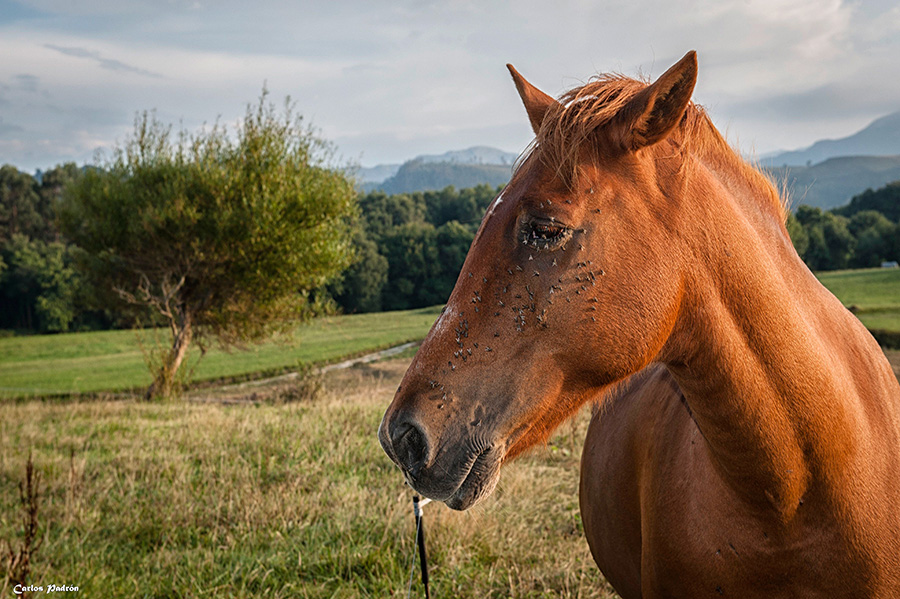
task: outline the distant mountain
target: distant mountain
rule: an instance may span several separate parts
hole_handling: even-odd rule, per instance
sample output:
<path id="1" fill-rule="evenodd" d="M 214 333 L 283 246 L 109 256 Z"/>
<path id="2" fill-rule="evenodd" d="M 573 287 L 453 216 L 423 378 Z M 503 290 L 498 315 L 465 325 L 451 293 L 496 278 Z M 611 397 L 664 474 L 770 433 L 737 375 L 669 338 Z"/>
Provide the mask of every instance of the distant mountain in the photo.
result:
<path id="1" fill-rule="evenodd" d="M 358 182 L 363 184 L 370 183 L 379 183 L 395 175 L 400 168 L 402 164 L 382 164 L 372 167 L 359 167 L 354 174 Z"/>
<path id="2" fill-rule="evenodd" d="M 811 166 L 784 166 L 763 168 L 769 173 L 779 189 L 787 190 L 792 209 L 803 204 L 829 209 L 848 203 L 852 197 L 869 188 L 874 189 L 879 188 L 891 182 L 900 180 L 900 155 L 892 156 L 850 156 L 831 158 Z"/>
<path id="3" fill-rule="evenodd" d="M 847 137 L 833 140 L 819 140 L 807 149 L 779 153 L 762 158 L 758 161 L 763 166 L 771 167 L 812 165 L 834 157 L 849 156 L 885 156 L 900 155 L 900 110 L 875 120 L 865 128 Z"/>
<path id="4" fill-rule="evenodd" d="M 421 155 L 389 171 L 395 165 L 381 165 L 367 169 L 360 169 L 356 178 L 362 183 L 361 187 L 364 192 L 380 190 L 390 194 L 430 190 L 439 190 L 451 185 L 459 189 L 485 184 L 493 186 L 505 184 L 510 178 L 512 167 L 519 155 L 486 146 L 478 146 L 463 150 L 451 151 L 438 155 Z M 382 179 L 378 179 L 375 171 L 380 168 L 389 173 Z"/>
<path id="5" fill-rule="evenodd" d="M 426 163 L 482 164 L 489 165 L 513 165 L 519 155 L 486 146 L 476 146 L 464 150 L 454 151 L 449 151 L 443 154 L 437 155 L 422 155 L 413 159 Z"/>
<path id="6" fill-rule="evenodd" d="M 380 183 L 371 183 L 363 186 L 364 191 L 381 190 L 388 194 L 392 194 L 431 190 L 440 190 L 452 185 L 458 190 L 482 184 L 496 186 L 505 184 L 511 176 L 511 165 L 466 164 L 443 162 L 428 163 L 415 159 L 404 164 L 394 176 Z"/>

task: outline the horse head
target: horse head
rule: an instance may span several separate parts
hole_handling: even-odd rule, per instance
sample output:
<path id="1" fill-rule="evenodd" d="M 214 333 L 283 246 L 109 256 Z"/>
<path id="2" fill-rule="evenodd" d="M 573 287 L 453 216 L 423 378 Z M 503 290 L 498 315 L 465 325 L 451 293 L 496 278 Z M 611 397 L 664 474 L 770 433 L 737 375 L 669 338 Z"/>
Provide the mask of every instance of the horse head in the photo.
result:
<path id="1" fill-rule="evenodd" d="M 419 350 L 385 414 L 379 430 L 380 443 L 414 489 L 455 509 L 466 509 L 492 492 L 502 464 L 548 437 L 552 430 L 582 405 L 659 358 L 672 337 L 683 293 L 682 274 L 689 265 L 689 251 L 679 235 L 692 213 L 685 198 L 690 166 L 685 147 L 692 137 L 689 130 L 706 118 L 690 101 L 697 74 L 696 56 L 692 51 L 650 85 L 614 75 L 587 84 L 556 100 L 534 87 L 508 66 L 537 139 L 518 165 L 510 181 L 487 210 L 447 304 Z"/>

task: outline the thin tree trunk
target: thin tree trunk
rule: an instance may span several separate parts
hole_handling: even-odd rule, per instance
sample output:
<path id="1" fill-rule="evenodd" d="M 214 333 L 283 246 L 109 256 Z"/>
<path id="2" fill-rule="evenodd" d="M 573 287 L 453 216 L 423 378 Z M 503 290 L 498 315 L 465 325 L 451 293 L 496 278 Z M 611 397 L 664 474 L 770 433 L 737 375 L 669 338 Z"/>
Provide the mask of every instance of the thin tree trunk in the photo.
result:
<path id="1" fill-rule="evenodd" d="M 179 322 L 171 324 L 173 335 L 173 346 L 166 354 L 154 381 L 148 389 L 145 395 L 145 399 L 149 400 L 155 397 L 167 397 L 174 391 L 177 373 L 186 355 L 192 339 L 193 334 L 191 312 L 182 308 L 179 315 Z"/>

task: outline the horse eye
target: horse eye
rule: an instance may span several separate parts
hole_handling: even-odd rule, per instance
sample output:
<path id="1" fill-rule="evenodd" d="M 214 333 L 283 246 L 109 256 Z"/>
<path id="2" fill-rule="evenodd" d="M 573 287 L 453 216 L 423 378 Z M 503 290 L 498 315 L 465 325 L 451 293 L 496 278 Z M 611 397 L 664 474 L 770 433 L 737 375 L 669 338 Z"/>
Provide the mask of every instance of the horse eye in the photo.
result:
<path id="1" fill-rule="evenodd" d="M 568 237 L 571 231 L 565 226 L 555 222 L 541 221 L 533 220 L 525 224 L 522 233 L 524 238 L 524 242 L 540 250 L 553 249 L 563 243 Z"/>
<path id="2" fill-rule="evenodd" d="M 565 232 L 565 228 L 561 226 L 542 223 L 531 223 L 531 236 L 533 240 L 542 240 L 547 241 L 554 240 L 559 237 Z"/>

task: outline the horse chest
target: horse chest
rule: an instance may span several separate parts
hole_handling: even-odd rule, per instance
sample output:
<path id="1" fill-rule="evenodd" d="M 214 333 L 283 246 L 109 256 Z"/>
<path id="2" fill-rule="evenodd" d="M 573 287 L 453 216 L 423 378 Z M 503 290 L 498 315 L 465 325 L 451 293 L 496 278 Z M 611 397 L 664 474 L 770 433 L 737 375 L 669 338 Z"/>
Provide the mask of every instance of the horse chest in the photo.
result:
<path id="1" fill-rule="evenodd" d="M 879 596 L 873 568 L 855 552 L 837 526 L 823 525 L 822 507 L 812 500 L 787 531 L 752 515 L 716 475 L 701 438 L 683 407 L 658 378 L 646 381 L 644 392 L 636 385 L 591 422 L 582 459 L 581 508 L 588 543 L 602 572 L 625 599 L 636 597 L 790 597 Z"/>

